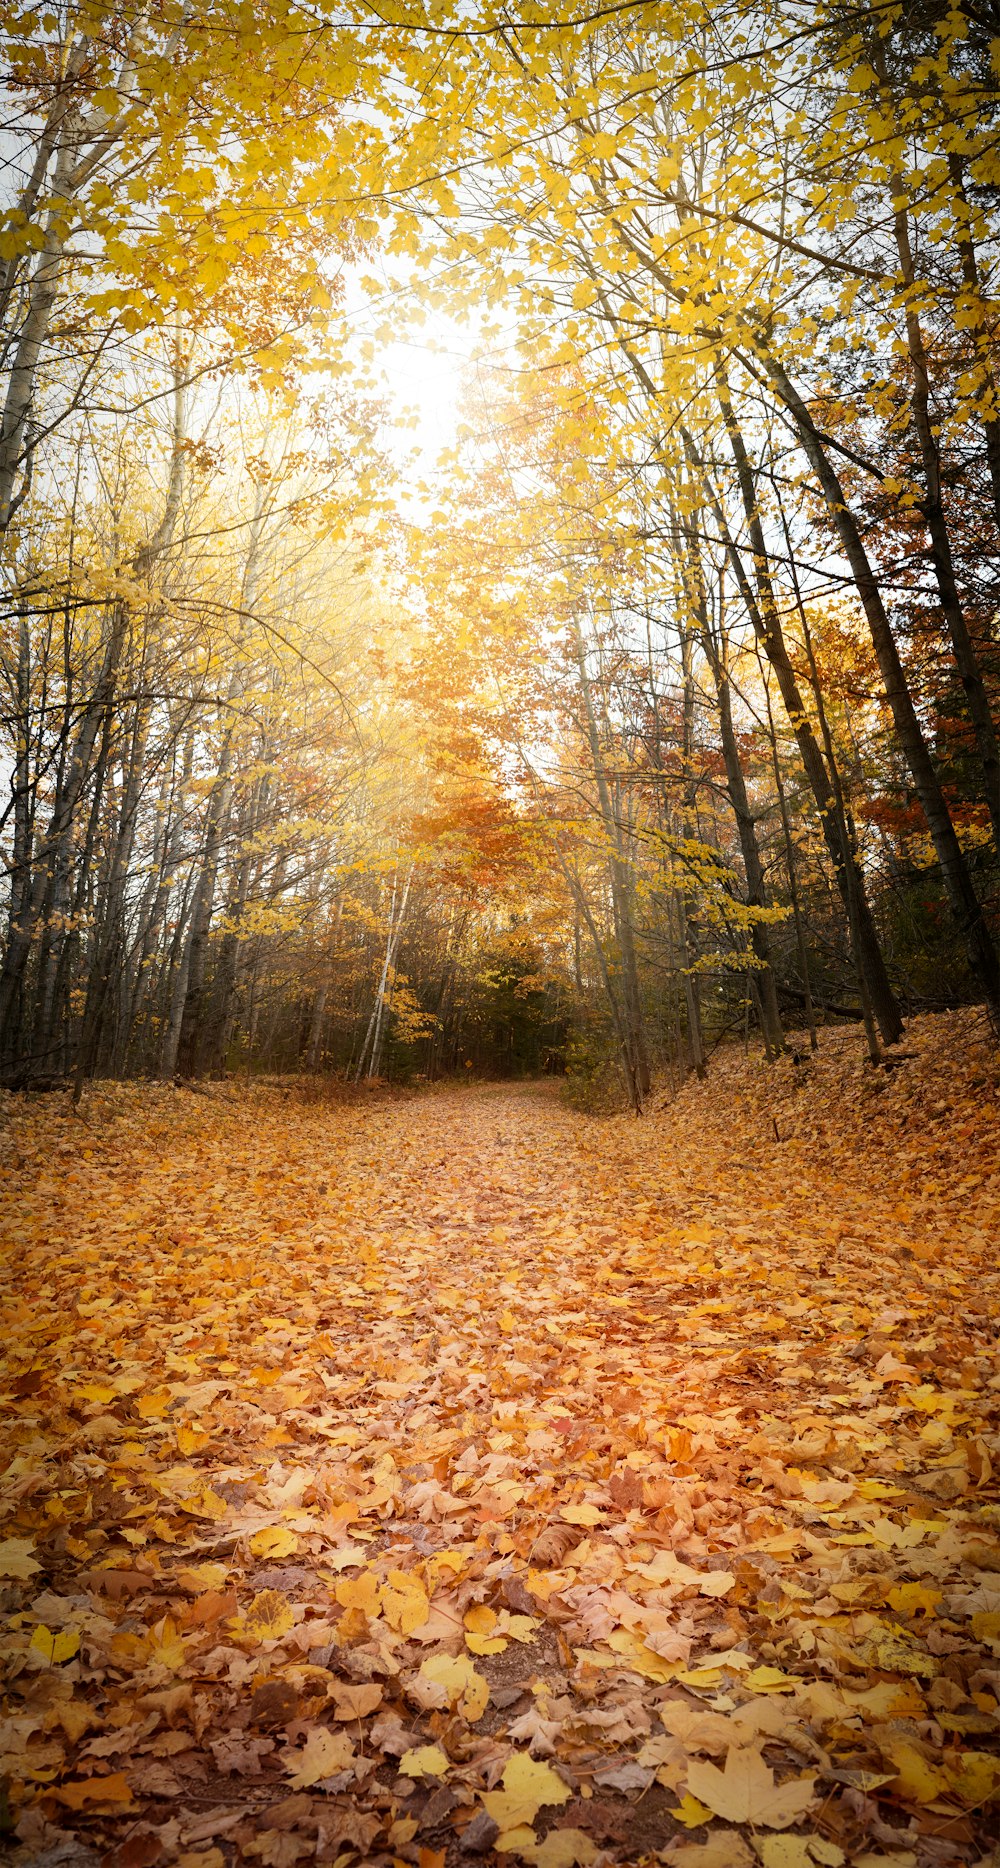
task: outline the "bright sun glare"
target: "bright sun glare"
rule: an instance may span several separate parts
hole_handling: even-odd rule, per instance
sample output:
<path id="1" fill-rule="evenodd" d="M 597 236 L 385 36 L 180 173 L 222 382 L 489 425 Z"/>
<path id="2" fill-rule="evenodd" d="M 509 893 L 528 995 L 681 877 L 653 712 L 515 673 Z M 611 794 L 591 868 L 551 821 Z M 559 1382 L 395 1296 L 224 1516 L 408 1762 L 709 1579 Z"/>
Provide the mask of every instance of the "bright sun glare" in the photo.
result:
<path id="1" fill-rule="evenodd" d="M 406 450 L 415 444 L 421 456 L 420 467 L 429 471 L 442 450 L 454 442 L 459 419 L 463 389 L 475 342 L 472 332 L 440 320 L 435 336 L 407 338 L 390 344 L 378 354 L 377 363 L 386 385 L 394 413 L 401 422 L 411 417 L 415 426 L 405 429 L 400 441 Z"/>
<path id="2" fill-rule="evenodd" d="M 348 279 L 345 309 L 357 344 L 375 346 L 369 365 L 388 403 L 392 420 L 398 424 L 388 443 L 401 462 L 417 452 L 416 477 L 431 473 L 441 451 L 454 444 L 460 420 L 463 394 L 475 358 L 482 353 L 487 318 L 472 315 L 461 322 L 434 310 L 422 325 L 409 317 L 408 293 L 390 289 L 382 301 L 367 297 L 360 278 Z M 394 299 L 396 304 L 390 315 L 399 335 L 384 342 L 387 304 Z"/>

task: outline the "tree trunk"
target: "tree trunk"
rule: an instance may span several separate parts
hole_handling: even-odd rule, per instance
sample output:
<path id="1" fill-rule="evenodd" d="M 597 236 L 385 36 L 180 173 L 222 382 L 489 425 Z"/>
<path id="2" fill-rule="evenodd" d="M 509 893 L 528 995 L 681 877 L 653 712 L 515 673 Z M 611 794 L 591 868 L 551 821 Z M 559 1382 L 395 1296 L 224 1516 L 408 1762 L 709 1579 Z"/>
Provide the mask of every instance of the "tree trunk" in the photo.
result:
<path id="1" fill-rule="evenodd" d="M 802 982 L 803 1001 L 812 1051 L 819 1049 L 811 989 L 810 975 L 796 869 L 795 854 L 769 689 L 763 665 L 761 661 L 761 678 L 764 691 L 772 765 L 782 827 L 789 895 L 792 909 L 798 959 Z"/>
<path id="2" fill-rule="evenodd" d="M 574 618 L 576 657 L 579 671 L 586 732 L 602 821 L 607 842 L 613 916 L 622 969 L 622 1026 L 630 1093 L 638 1112 L 649 1092 L 651 1080 L 644 1029 L 632 910 L 632 879 L 630 867 L 622 850 L 621 827 L 613 808 L 602 756 L 583 639 L 578 620 Z"/>
<path id="3" fill-rule="evenodd" d="M 994 1028 L 1000 1032 L 1000 961 L 936 771 L 922 731 L 878 585 L 867 556 L 858 524 L 846 501 L 843 488 L 809 412 L 778 360 L 765 354 L 764 361 L 768 377 L 796 425 L 805 452 L 819 482 L 864 609 L 900 745 L 912 775 L 971 968 L 982 993 Z"/>
<path id="4" fill-rule="evenodd" d="M 202 1067 L 208 950 L 221 847 L 228 823 L 232 794 L 230 774 L 231 752 L 231 733 L 227 732 L 223 745 L 218 775 L 209 799 L 201 868 L 194 896 L 184 965 L 185 989 L 173 1072 L 183 1077 L 198 1075 Z"/>
<path id="5" fill-rule="evenodd" d="M 752 471 L 738 425 L 723 391 L 723 409 L 751 533 L 758 596 L 754 592 L 718 501 L 709 485 L 709 498 L 743 601 L 757 637 L 774 672 L 785 711 L 794 732 L 818 813 L 852 936 L 858 967 L 863 971 L 880 1029 L 887 1044 L 897 1042 L 903 1031 L 902 1016 L 887 973 L 862 874 L 841 830 L 833 786 L 806 712 L 783 633 L 770 576 L 768 556 L 757 508 Z"/>
<path id="6" fill-rule="evenodd" d="M 965 189 L 963 157 L 952 150 L 948 158 L 950 174 L 956 197 L 957 246 L 964 284 L 976 308 L 971 335 L 981 382 L 980 396 L 990 413 L 980 413 L 992 490 L 995 521 L 1000 533 L 1000 414 L 1000 384 L 997 377 L 995 340 L 985 325 L 982 316 L 983 291 L 975 243 L 971 226 L 971 212 Z"/>
<path id="7" fill-rule="evenodd" d="M 710 626 L 699 560 L 691 565 L 697 579 L 696 598 L 700 639 L 711 669 L 717 698 L 719 725 L 729 799 L 734 813 L 745 873 L 748 906 L 763 908 L 767 905 L 764 872 L 733 721 L 726 634 L 721 621 L 717 641 Z M 751 924 L 750 941 L 757 964 L 755 971 L 761 1029 L 766 1051 L 777 1056 L 785 1049 L 769 935 L 766 925 L 756 920 Z"/>

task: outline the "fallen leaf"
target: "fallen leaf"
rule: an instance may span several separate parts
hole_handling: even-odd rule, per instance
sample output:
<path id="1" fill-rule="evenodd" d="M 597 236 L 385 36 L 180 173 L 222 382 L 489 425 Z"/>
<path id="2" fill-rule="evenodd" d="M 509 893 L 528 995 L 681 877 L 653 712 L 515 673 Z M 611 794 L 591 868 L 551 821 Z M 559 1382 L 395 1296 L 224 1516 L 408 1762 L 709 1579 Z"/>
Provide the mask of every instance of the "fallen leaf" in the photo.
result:
<path id="1" fill-rule="evenodd" d="M 523 1847 L 520 1851 L 524 1858 L 535 1864 L 535 1868 L 588 1868 L 598 1853 L 595 1843 L 583 1830 L 576 1828 L 555 1828 L 540 1842 Z"/>
<path id="2" fill-rule="evenodd" d="M 35 1629 L 31 1637 L 30 1650 L 40 1655 L 45 1662 L 54 1665 L 61 1664 L 76 1655 L 80 1648 L 81 1638 L 78 1629 L 68 1629 L 54 1633 L 41 1623 Z"/>
<path id="3" fill-rule="evenodd" d="M 725 1821 L 782 1829 L 797 1821 L 808 1810 L 814 1799 L 815 1776 L 796 1777 L 781 1785 L 776 1784 L 773 1773 L 765 1763 L 759 1751 L 753 1748 L 733 1748 L 727 1754 L 723 1771 L 709 1762 L 693 1759 L 688 1772 L 688 1792 Z"/>
<path id="4" fill-rule="evenodd" d="M 314 1727 L 308 1734 L 303 1749 L 284 1753 L 283 1760 L 293 1789 L 304 1789 L 346 1768 L 353 1760 L 354 1748 L 346 1733 L 333 1731 L 325 1727 Z"/>
<path id="5" fill-rule="evenodd" d="M 335 1590 L 336 1601 L 348 1609 L 357 1609 L 367 1617 L 371 1618 L 377 1616 L 379 1611 L 381 1589 L 377 1579 L 371 1571 L 365 1570 L 356 1578 L 344 1578 L 337 1583 Z"/>
<path id="6" fill-rule="evenodd" d="M 315 1843 L 302 1835 L 271 1828 L 262 1830 L 243 1846 L 243 1854 L 260 1861 L 267 1868 L 294 1868 L 294 1863 L 315 1855 Z"/>
<path id="7" fill-rule="evenodd" d="M 293 1627 L 296 1619 L 292 1606 L 284 1595 L 272 1589 L 267 1589 L 255 1595 L 243 1618 L 243 1624 L 247 1633 L 257 1640 L 279 1640 Z"/>
<path id="8" fill-rule="evenodd" d="M 254 1556 L 261 1558 L 280 1558 L 296 1552 L 300 1546 L 298 1536 L 285 1526 L 273 1526 L 261 1528 L 250 1536 L 249 1547 Z"/>
<path id="9" fill-rule="evenodd" d="M 399 1770 L 405 1775 L 414 1777 L 425 1776 L 441 1776 L 448 1770 L 450 1762 L 446 1754 L 437 1745 L 426 1745 L 408 1749 L 399 1760 Z"/>
<path id="10" fill-rule="evenodd" d="M 420 1677 L 444 1689 L 449 1706 L 459 1706 L 469 1723 L 475 1723 L 483 1716 L 489 1701 L 489 1688 L 487 1680 L 477 1672 L 467 1655 L 449 1656 L 445 1653 L 427 1657 L 419 1669 Z"/>
<path id="11" fill-rule="evenodd" d="M 742 1836 L 734 1829 L 714 1831 L 704 1842 L 678 1842 L 669 1844 L 660 1854 L 660 1859 L 674 1868 L 754 1868 L 754 1857 Z"/>
<path id="12" fill-rule="evenodd" d="M 406 1636 L 413 1634 L 428 1621 L 430 1610 L 429 1600 L 421 1583 L 399 1571 L 391 1571 L 387 1583 L 380 1592 L 380 1604 L 382 1613 L 389 1626 Z"/>
<path id="13" fill-rule="evenodd" d="M 331 1689 L 335 1704 L 335 1716 L 340 1720 L 348 1721 L 366 1717 L 373 1713 L 382 1702 L 383 1690 L 376 1682 L 354 1685 L 339 1682 L 334 1682 Z"/>
<path id="14" fill-rule="evenodd" d="M 711 1808 L 688 1791 L 681 1799 L 678 1805 L 670 1809 L 670 1814 L 687 1828 L 699 1827 L 710 1821 L 713 1813 Z"/>
<path id="15" fill-rule="evenodd" d="M 32 1539 L 8 1538 L 0 1543 L 0 1577 L 28 1580 L 39 1571 L 41 1566 L 33 1555 L 34 1545 Z"/>
<path id="16" fill-rule="evenodd" d="M 48 1794 L 69 1809 L 83 1811 L 109 1810 L 113 1812 L 132 1806 L 133 1800 L 131 1788 L 125 1776 L 119 1773 L 104 1776 L 69 1780 L 50 1790 Z"/>
<path id="17" fill-rule="evenodd" d="M 524 1753 L 519 1753 L 506 1764 L 502 1777 L 503 1789 L 483 1793 L 482 1803 L 489 1815 L 499 1826 L 502 1834 L 522 1826 L 530 1826 L 541 1807 L 567 1802 L 570 1795 L 569 1787 L 548 1764 L 533 1759 Z"/>

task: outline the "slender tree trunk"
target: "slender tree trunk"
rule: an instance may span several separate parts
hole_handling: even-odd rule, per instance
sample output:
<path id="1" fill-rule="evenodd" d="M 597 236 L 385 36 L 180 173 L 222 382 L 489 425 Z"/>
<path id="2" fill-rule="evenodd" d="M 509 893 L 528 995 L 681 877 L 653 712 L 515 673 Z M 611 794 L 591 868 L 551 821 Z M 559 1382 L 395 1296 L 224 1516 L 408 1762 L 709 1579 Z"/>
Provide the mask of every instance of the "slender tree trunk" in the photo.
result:
<path id="1" fill-rule="evenodd" d="M 156 877 L 152 905 L 144 926 L 141 942 L 134 960 L 131 994 L 125 1024 L 130 1033 L 137 1028 L 149 996 L 153 972 L 153 958 L 167 919 L 171 895 L 181 858 L 184 823 L 184 806 L 194 761 L 194 732 L 188 729 L 183 743 L 180 778 L 172 771 L 166 779 L 162 804 L 171 810 L 164 837 L 159 871 Z M 168 942 L 163 983 L 168 983 L 172 976 L 173 944 Z M 162 1074 L 173 1075 L 173 1065 Z"/>
<path id="2" fill-rule="evenodd" d="M 628 1073 L 633 1099 L 639 1109 L 649 1092 L 651 1081 L 643 1020 L 632 910 L 632 874 L 622 849 L 621 827 L 613 808 L 603 760 L 583 639 L 578 620 L 574 619 L 575 642 L 586 731 L 602 821 L 607 842 L 613 916 L 622 969 L 622 1009 Z"/>
<path id="3" fill-rule="evenodd" d="M 955 193 L 956 241 L 964 284 L 975 308 L 970 331 L 980 378 L 979 415 L 984 437 L 993 498 L 994 514 L 997 528 L 1000 533 L 1000 391 L 996 369 L 996 342 L 983 320 L 982 309 L 984 296 L 975 242 L 972 232 L 971 211 L 965 188 L 964 163 L 961 155 L 952 150 L 948 158 L 950 174 Z"/>
<path id="4" fill-rule="evenodd" d="M 84 34 L 75 40 L 67 57 L 63 94 L 54 105 L 41 138 L 35 164 L 24 193 L 30 204 L 23 218 L 37 217 L 42 193 L 51 203 L 46 215 L 43 244 L 25 289 L 25 311 L 13 349 L 0 423 L 0 537 L 6 531 L 30 491 L 33 450 L 31 419 L 39 367 L 61 283 L 70 228 L 67 206 L 79 200 L 85 188 L 120 137 L 129 112 L 137 78 L 137 61 L 149 13 L 148 0 L 144 0 L 130 22 L 127 44 L 113 87 L 117 106 L 114 116 L 94 107 L 85 118 L 71 91 L 85 66 L 91 42 Z M 7 309 L 16 272 L 2 280 Z M 47 170 L 54 154 L 51 181 Z"/>
<path id="5" fill-rule="evenodd" d="M 974 729 L 996 851 L 1000 856 L 1000 747 L 988 697 L 959 593 L 943 497 L 940 452 L 932 421 L 929 364 L 922 326 L 915 304 L 915 272 L 906 195 L 900 193 L 893 211 L 893 231 L 904 290 L 904 321 L 912 380 L 910 405 L 920 453 L 924 483 L 923 509 L 942 614 L 946 622 L 968 713 Z M 872 39 L 872 57 L 884 102 L 891 111 L 894 104 L 888 84 L 883 45 L 877 34 Z"/>
<path id="6" fill-rule="evenodd" d="M 835 793 L 826 765 L 809 721 L 786 644 L 770 576 L 769 561 L 757 507 L 752 471 L 739 428 L 723 391 L 723 410 L 751 532 L 757 589 L 755 594 L 717 498 L 709 485 L 709 498 L 743 601 L 757 637 L 774 672 L 785 711 L 794 732 L 816 806 L 850 928 L 858 966 L 862 969 L 883 1037 L 888 1044 L 897 1042 L 903 1031 L 902 1016 L 887 973 L 862 874 L 839 825 Z"/>
<path id="7" fill-rule="evenodd" d="M 143 789 L 143 768 L 148 738 L 149 707 L 140 701 L 135 710 L 131 745 L 116 826 L 110 831 L 113 841 L 105 871 L 100 880 L 100 917 L 93 936 L 87 972 L 87 990 L 77 1057 L 77 1083 L 94 1074 L 115 1048 L 116 1034 L 111 1013 L 115 999 L 115 984 L 123 966 L 126 940 L 126 889 Z"/>
<path id="8" fill-rule="evenodd" d="M 324 1018 L 329 991 L 329 984 L 323 983 L 313 996 L 304 1062 L 306 1071 L 312 1073 L 318 1070 L 321 1051 Z"/>
<path id="9" fill-rule="evenodd" d="M 695 902 L 690 892 L 684 892 L 678 899 L 685 958 L 684 982 L 692 1063 L 698 1078 L 706 1075 L 706 1061 L 702 1021 L 700 979 L 696 969 L 697 957 L 697 923 Z M 683 690 L 682 713 L 682 834 L 688 843 L 697 840 L 696 803 L 696 784 L 693 765 L 694 741 L 694 691 L 691 634 L 685 629 L 681 635 L 681 651 Z"/>
<path id="10" fill-rule="evenodd" d="M 230 772 L 232 750 L 231 733 L 227 732 L 223 745 L 218 775 L 209 799 L 201 868 L 193 899 L 184 968 L 186 984 L 176 1050 L 174 1071 L 184 1077 L 198 1075 L 202 1065 L 209 939 L 221 849 L 228 823 L 232 796 Z"/>
<path id="11" fill-rule="evenodd" d="M 796 945 L 803 990 L 803 1001 L 811 1048 L 815 1052 L 818 1048 L 818 1038 L 811 991 L 810 974 L 798 885 L 794 846 L 781 767 L 769 688 L 765 672 L 761 661 L 761 678 L 764 691 L 772 765 L 783 835 L 788 885 L 796 939 Z"/>
<path id="12" fill-rule="evenodd" d="M 16 1008 L 21 996 L 26 969 L 44 905 L 55 876 L 63 874 L 68 859 L 78 810 L 88 784 L 95 776 L 94 758 L 99 736 L 108 722 L 125 634 L 125 621 L 119 604 L 114 606 L 98 678 L 83 713 L 64 776 L 57 790 L 47 830 L 35 850 L 30 884 L 22 888 L 17 920 L 11 924 L 0 975 L 0 1050 L 8 1061 L 17 1052 L 22 1035 L 17 1028 Z"/>
<path id="13" fill-rule="evenodd" d="M 770 381 L 794 421 L 807 456 L 821 488 L 865 613 L 901 749 L 909 766 L 973 974 L 982 993 L 994 1028 L 1000 1032 L 1000 961 L 932 759 L 926 743 L 874 573 L 868 559 L 858 524 L 847 502 L 840 480 L 808 409 L 777 359 L 765 354 L 764 361 Z"/>
<path id="14" fill-rule="evenodd" d="M 414 865 L 411 861 L 397 912 L 398 868 L 394 878 L 386 942 L 378 989 L 356 1072 L 356 1080 L 360 1082 L 363 1074 L 372 1079 L 378 1074 L 384 1033 L 384 1020 L 391 997 L 390 979 L 404 924 Z"/>
<path id="15" fill-rule="evenodd" d="M 720 616 L 718 640 L 710 626 L 699 562 L 692 567 L 697 578 L 696 597 L 700 639 L 712 673 L 717 698 L 719 729 L 727 780 L 727 789 L 735 818 L 745 873 L 748 905 L 753 909 L 767 906 L 764 872 L 733 721 L 726 633 Z M 767 1054 L 779 1055 L 785 1049 L 769 935 L 765 925 L 758 921 L 751 923 L 750 941 L 757 964 L 755 975 L 762 1034 Z"/>

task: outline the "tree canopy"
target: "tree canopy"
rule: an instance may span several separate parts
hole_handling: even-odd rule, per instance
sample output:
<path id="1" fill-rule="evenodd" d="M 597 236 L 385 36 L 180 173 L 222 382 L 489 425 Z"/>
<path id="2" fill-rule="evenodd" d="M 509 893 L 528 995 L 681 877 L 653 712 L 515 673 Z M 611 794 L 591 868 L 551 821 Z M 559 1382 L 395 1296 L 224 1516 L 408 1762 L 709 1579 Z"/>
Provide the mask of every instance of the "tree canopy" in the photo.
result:
<path id="1" fill-rule="evenodd" d="M 6 386 L 0 435 L 7 913 L 0 984 L 3 1068 L 8 1080 L 327 1066 L 357 1074 L 553 1068 L 620 1087 L 638 1110 L 658 1069 L 678 1080 L 728 1031 L 755 1028 L 769 1056 L 825 1020 L 857 1017 L 874 1061 L 915 1008 L 973 1000 L 998 1024 L 1000 431 L 996 355 L 998 21 L 988 4 L 739 1 L 501 9 L 443 1 L 427 6 L 90 7 L 3 17 L 8 136 L 0 295 Z M 379 373 L 379 351 L 403 334 L 467 318 L 480 344 L 454 445 L 416 486 Z"/>

